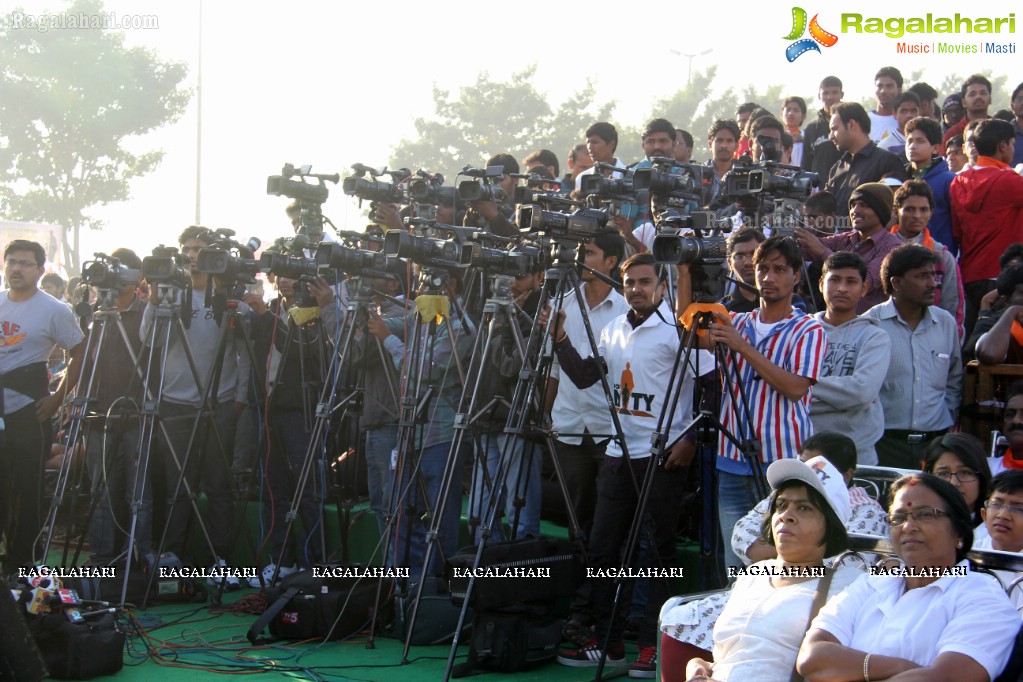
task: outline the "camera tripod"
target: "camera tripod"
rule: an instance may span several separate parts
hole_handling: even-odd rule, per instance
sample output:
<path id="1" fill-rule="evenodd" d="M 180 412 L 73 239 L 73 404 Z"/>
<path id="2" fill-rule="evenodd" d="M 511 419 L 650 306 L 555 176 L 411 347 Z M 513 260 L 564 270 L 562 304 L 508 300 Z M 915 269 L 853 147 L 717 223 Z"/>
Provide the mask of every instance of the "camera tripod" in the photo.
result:
<path id="1" fill-rule="evenodd" d="M 140 459 L 148 468 L 154 432 L 153 425 L 159 416 L 166 380 L 166 371 L 172 331 L 177 333 L 178 339 L 189 365 L 190 372 L 200 395 L 200 405 L 193 420 L 184 457 L 179 459 L 168 436 L 165 420 L 160 419 L 160 426 L 170 455 L 178 472 L 178 477 L 165 515 L 166 520 L 155 554 L 159 559 L 175 520 L 174 516 L 183 487 L 189 500 L 191 514 L 186 520 L 184 532 L 177 535 L 188 537 L 187 527 L 193 517 L 197 521 L 207 547 L 215 560 L 219 555 L 211 535 L 199 511 L 197 497 L 188 479 L 190 461 L 194 453 L 197 437 L 201 437 L 195 470 L 195 481 L 201 480 L 206 453 L 205 442 L 210 425 L 220 445 L 220 456 L 226 459 L 227 455 L 214 419 L 224 361 L 231 341 L 243 340 L 249 362 L 255 362 L 252 342 L 245 330 L 245 321 L 235 298 L 226 301 L 220 314 L 219 335 L 209 379 L 204 385 L 181 319 L 181 301 L 167 306 L 161 297 L 148 343 L 151 358 L 157 347 L 161 348 L 162 355 L 159 387 L 151 401 L 147 398 L 143 413 L 143 427 L 140 434 Z M 146 607 L 159 567 L 154 565 L 149 577 L 142 607 Z M 219 591 L 212 603 L 218 603 L 227 584 L 227 577 L 219 579 Z M 248 381 L 247 372 L 238 371 L 238 381 Z M 137 514 L 133 511 L 132 533 L 134 534 Z M 236 486 L 234 479 L 228 474 L 228 486 Z M 213 315 L 218 312 L 219 302 L 215 299 Z M 147 374 L 146 382 L 147 394 L 151 376 Z M 224 466 L 230 472 L 230 463 L 225 461 Z"/>
<path id="2" fill-rule="evenodd" d="M 349 296 L 345 314 L 334 340 L 334 347 L 312 420 L 309 442 L 302 466 L 291 487 L 294 492 L 288 513 L 282 547 L 287 547 L 299 512 L 300 505 L 315 467 L 319 463 L 322 472 L 332 422 L 342 409 L 357 416 L 361 413 L 364 388 L 360 365 L 351 361 L 356 341 L 355 332 L 364 327 L 374 303 L 372 287 L 360 277 L 347 279 Z M 344 536 L 348 523 L 341 523 L 343 558 L 347 560 L 347 543 Z M 278 557 L 270 584 L 276 582 L 281 566 L 281 557 Z M 297 325 L 291 324 L 285 352 L 291 347 L 290 338 Z M 351 370 L 342 387 L 342 376 L 350 366 Z M 321 548 L 326 548 L 321 522 Z M 327 329 L 321 323 L 320 330 L 321 337 L 326 335 Z M 304 391 L 304 397 L 312 387 L 306 384 Z M 286 366 L 282 357 L 279 372 Z M 290 464 L 286 463 L 289 473 L 293 475 Z M 361 343 L 369 343 L 369 339 L 364 337 Z M 345 395 L 339 397 L 340 390 L 344 390 Z"/>
<path id="3" fill-rule="evenodd" d="M 626 542 L 621 568 L 626 570 L 634 563 L 641 533 L 645 525 L 649 499 L 657 470 L 665 465 L 667 452 L 689 434 L 699 429 L 704 433 L 715 431 L 720 433 L 740 450 L 750 463 L 757 496 L 759 500 L 767 495 L 768 490 L 761 464 L 761 448 L 756 436 L 747 394 L 737 375 L 733 377 L 721 369 L 730 366 L 735 369 L 735 353 L 719 344 L 713 348 L 717 369 L 726 390 L 739 396 L 739 434 L 733 434 L 722 423 L 718 415 L 702 407 L 702 393 L 699 354 L 694 354 L 699 336 L 706 333 L 706 327 L 720 315 L 728 316 L 721 304 L 696 302 L 690 305 L 680 317 L 687 330 L 680 341 L 671 372 L 665 401 L 652 436 L 651 459 L 647 466 Z M 696 417 L 677 434 L 670 434 L 668 430 L 678 409 L 685 385 L 685 374 L 690 367 L 694 376 L 692 406 L 701 406 Z M 601 646 L 602 652 L 594 679 L 601 680 L 614 623 L 622 601 L 625 579 L 619 571 L 614 584 L 614 595 L 611 607 L 607 632 Z"/>
<path id="4" fill-rule="evenodd" d="M 71 479 L 73 454 L 87 430 L 85 425 L 90 405 L 94 400 L 98 360 L 102 356 L 112 321 L 120 335 L 135 368 L 139 372 L 138 359 L 130 342 L 117 305 L 119 290 L 104 288 L 98 290 L 97 310 L 94 314 L 94 324 L 90 327 L 83 353 L 83 378 L 75 395 L 69 402 L 69 417 L 66 429 L 65 453 L 57 476 L 53 498 L 43 527 L 46 535 L 41 561 L 46 562 L 51 548 L 58 515 Z M 68 531 L 63 548 L 62 564 L 67 566 L 69 549 L 76 515 L 72 502 L 71 518 L 68 523 Z M 80 549 L 96 506 L 100 501 L 100 495 L 92 495 L 88 512 L 82 525 L 83 533 L 78 545 Z M 92 481 L 93 491 L 97 490 L 96 481 Z M 82 485 L 80 481 L 73 486 L 77 489 Z"/>
<path id="5" fill-rule="evenodd" d="M 507 481 L 510 456 L 519 441 L 530 435 L 543 438 L 551 452 L 555 452 L 555 433 L 549 428 L 537 426 L 543 407 L 542 400 L 551 365 L 549 328 L 534 322 L 523 356 L 523 369 L 515 389 L 509 410 L 497 473 L 491 485 L 493 493 L 482 516 L 479 541 L 446 668 L 445 680 L 451 676 L 460 636 L 471 600 L 475 582 L 475 571 L 479 566 L 499 512 L 500 493 Z M 583 258 L 582 248 L 577 244 L 554 239 L 545 244 L 552 254 L 551 267 L 546 271 L 540 301 L 551 301 L 554 315 L 572 295 L 580 310 L 586 333 L 588 347 L 593 357 L 599 357 L 597 346 L 581 286 L 579 271 Z M 583 538 L 559 460 L 552 457 L 569 521 L 571 539 L 583 557 L 586 553 Z M 620 444 L 624 458 L 628 462 L 628 447 L 621 435 L 622 430 L 607 377 L 602 373 L 600 380 L 614 430 L 612 434 L 589 434 L 596 438 L 614 438 Z M 599 272 L 588 270 L 597 277 L 614 286 L 618 283 Z M 633 479 L 633 484 L 638 492 L 638 482 Z"/>
<path id="6" fill-rule="evenodd" d="M 281 353 L 272 385 L 280 389 L 286 379 L 285 372 L 294 370 L 290 363 L 297 348 L 297 375 L 301 384 L 302 432 L 311 434 L 316 428 L 316 414 L 317 396 L 322 390 L 325 369 L 329 351 L 326 341 L 326 329 L 318 318 L 307 321 L 292 317 L 279 307 L 271 312 L 275 319 L 270 351 L 276 347 Z M 285 542 L 272 562 L 277 574 L 283 565 L 283 558 L 286 553 L 294 519 L 298 517 L 306 485 L 299 486 L 299 477 L 304 470 L 296 472 L 293 468 L 283 433 L 274 413 L 278 404 L 276 392 L 271 391 L 265 404 L 266 416 L 268 457 L 274 457 L 278 470 L 285 474 L 284 488 L 296 495 L 291 498 L 289 511 L 285 516 Z M 319 533 L 316 545 L 320 550 L 317 560 L 324 561 L 323 551 L 326 546 L 321 496 L 316 521 L 311 523 L 307 513 L 303 513 L 308 542 L 314 533 Z M 276 339 L 276 327 L 283 318 L 288 318 L 288 328 L 282 345 Z M 270 462 L 266 459 L 263 473 L 264 481 L 270 481 Z M 319 461 L 320 481 L 324 481 L 323 457 Z"/>

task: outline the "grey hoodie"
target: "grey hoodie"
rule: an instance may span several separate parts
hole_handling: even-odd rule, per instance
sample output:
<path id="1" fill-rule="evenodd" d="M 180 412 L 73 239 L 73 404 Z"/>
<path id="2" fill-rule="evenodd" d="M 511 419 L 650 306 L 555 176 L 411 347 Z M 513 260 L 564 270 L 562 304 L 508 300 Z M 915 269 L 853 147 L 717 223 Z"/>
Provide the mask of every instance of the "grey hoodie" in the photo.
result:
<path id="1" fill-rule="evenodd" d="M 877 458 L 874 446 L 883 434 L 885 416 L 878 396 L 890 363 L 890 338 L 875 319 L 859 316 L 837 327 L 824 321 L 824 311 L 813 316 L 824 327 L 827 337 L 827 348 L 818 381 L 812 388 L 810 416 L 815 432 L 827 430 L 836 431 L 852 438 L 857 446 L 858 464 L 877 465 Z"/>

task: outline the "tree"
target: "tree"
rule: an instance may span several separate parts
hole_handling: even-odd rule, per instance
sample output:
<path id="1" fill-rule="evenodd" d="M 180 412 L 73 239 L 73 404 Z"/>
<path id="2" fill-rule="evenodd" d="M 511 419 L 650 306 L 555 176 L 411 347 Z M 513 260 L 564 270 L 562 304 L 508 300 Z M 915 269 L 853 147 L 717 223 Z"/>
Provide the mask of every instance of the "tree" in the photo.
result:
<path id="1" fill-rule="evenodd" d="M 122 143 L 179 119 L 192 94 L 179 86 L 188 73 L 185 64 L 161 62 L 153 52 L 143 48 L 125 48 L 123 33 L 94 28 L 42 31 L 17 28 L 10 24 L 0 30 L 0 209 L 13 219 L 54 223 L 64 227 L 64 247 L 68 254 L 71 272 L 77 273 L 80 267 L 79 240 L 82 227 L 101 229 L 103 223 L 89 215 L 88 208 L 129 198 L 129 180 L 155 170 L 164 153 L 157 150 L 136 154 L 128 151 Z M 104 13 L 100 0 L 76 0 L 65 9 L 67 18 L 98 17 Z"/>
<path id="2" fill-rule="evenodd" d="M 716 76 L 716 66 L 710 66 L 707 70 L 694 72 L 690 83 L 668 97 L 655 102 L 650 117 L 664 117 L 677 127 L 688 130 L 695 139 L 694 159 L 699 160 L 706 144 L 706 135 L 714 121 L 721 119 L 734 119 L 736 110 L 742 102 L 755 101 L 779 118 L 784 86 L 779 84 L 769 85 L 762 93 L 752 86 L 747 86 L 740 97 L 732 87 L 715 97 L 709 96 Z M 807 99 L 808 106 L 814 99 Z"/>
<path id="3" fill-rule="evenodd" d="M 402 139 L 394 148 L 389 163 L 391 168 L 404 167 L 443 173 L 450 184 L 457 172 L 467 165 L 479 167 L 493 154 L 505 152 L 520 160 L 535 149 L 547 148 L 556 153 L 564 166 L 568 149 L 584 140 L 584 129 L 596 121 L 609 119 L 614 102 L 598 105 L 594 103 L 594 89 L 589 82 L 553 111 L 545 94 L 539 92 L 531 85 L 536 69 L 534 65 L 512 76 L 510 83 L 493 82 L 486 72 L 479 73 L 475 83 L 461 88 L 457 99 L 452 99 L 449 92 L 434 87 L 435 114 L 433 118 L 415 118 L 417 140 Z"/>

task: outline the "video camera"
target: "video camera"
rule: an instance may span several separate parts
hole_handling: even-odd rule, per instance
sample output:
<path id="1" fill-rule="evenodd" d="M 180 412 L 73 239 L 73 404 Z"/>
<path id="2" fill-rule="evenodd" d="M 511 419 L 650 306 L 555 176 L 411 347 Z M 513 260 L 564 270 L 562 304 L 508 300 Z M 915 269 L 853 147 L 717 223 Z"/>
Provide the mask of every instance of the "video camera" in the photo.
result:
<path id="1" fill-rule="evenodd" d="M 191 288 L 190 259 L 179 251 L 176 247 L 160 245 L 153 249 L 152 254 L 143 258 L 141 272 L 146 281 L 151 284 L 164 284 L 180 288 Z"/>
<path id="2" fill-rule="evenodd" d="M 463 201 L 484 201 L 500 203 L 507 199 L 503 189 L 492 183 L 504 175 L 504 166 L 489 166 L 484 169 L 465 166 L 460 173 L 481 180 L 467 180 L 460 182 L 457 188 L 458 197 Z"/>
<path id="3" fill-rule="evenodd" d="M 555 239 L 565 239 L 577 242 L 589 242 L 600 232 L 605 230 L 608 220 L 608 213 L 606 209 L 580 208 L 571 213 L 548 211 L 537 205 L 522 205 L 517 210 L 516 221 L 520 229 L 528 233 L 543 233 Z"/>
<path id="4" fill-rule="evenodd" d="M 506 250 L 489 248 L 476 244 L 464 244 L 461 249 L 461 262 L 462 266 L 479 268 L 485 271 L 490 275 L 505 275 L 514 277 L 527 275 L 538 271 L 540 264 L 540 253 L 535 247 L 529 247 Z"/>
<path id="5" fill-rule="evenodd" d="M 256 274 L 260 271 L 260 261 L 255 259 L 254 253 L 261 245 L 260 239 L 254 238 L 243 244 L 233 239 L 235 231 L 224 228 L 216 230 L 211 230 L 202 238 L 209 241 L 209 245 L 198 252 L 196 268 L 199 272 L 217 275 L 225 285 L 235 282 L 254 283 Z"/>
<path id="6" fill-rule="evenodd" d="M 267 195 L 284 196 L 303 202 L 322 204 L 328 199 L 329 191 L 326 182 L 337 184 L 340 179 L 339 174 L 311 174 L 311 165 L 306 165 L 296 168 L 292 163 L 285 163 L 280 175 L 267 176 Z M 312 179 L 318 181 L 312 184 L 306 179 Z M 298 176 L 299 180 L 293 180 L 294 176 Z"/>
<path id="7" fill-rule="evenodd" d="M 454 203 L 454 188 L 443 188 L 444 176 L 438 173 L 433 174 L 421 169 L 416 172 L 417 178 L 412 180 L 408 186 L 408 197 L 411 202 L 422 205 L 431 205 L 435 206 L 441 203 L 448 202 Z"/>
<path id="8" fill-rule="evenodd" d="M 798 167 L 778 163 L 774 161 L 764 161 L 754 164 L 748 155 L 742 155 L 723 179 L 723 193 L 727 201 L 736 204 L 746 213 L 796 215 L 799 207 L 819 185 L 820 179 L 817 173 L 805 171 Z"/>
<path id="9" fill-rule="evenodd" d="M 261 254 L 258 267 L 259 271 L 291 279 L 313 278 L 317 276 L 318 272 L 316 260 L 304 255 L 304 249 L 309 246 L 309 240 L 303 235 L 297 235 L 293 237 L 283 237 L 279 238 Z"/>
<path id="10" fill-rule="evenodd" d="M 707 205 L 711 199 L 709 195 L 713 184 L 713 171 L 712 167 L 696 164 L 680 163 L 672 159 L 661 157 L 651 159 L 652 166 L 634 169 L 632 183 L 636 192 L 649 192 L 656 205 L 662 209 L 667 208 L 687 209 L 694 204 L 700 207 Z"/>
<path id="11" fill-rule="evenodd" d="M 461 261 L 461 247 L 455 239 L 446 240 L 412 235 L 401 231 L 393 230 L 386 233 L 384 239 L 384 252 L 389 259 L 404 258 L 425 267 L 446 269 L 450 270 L 463 268 Z"/>
<path id="12" fill-rule="evenodd" d="M 295 199 L 301 211 L 301 223 L 297 230 L 312 237 L 317 242 L 323 234 L 323 223 L 322 204 L 328 199 L 329 191 L 326 182 L 337 184 L 340 179 L 339 174 L 311 174 L 311 165 L 305 165 L 296 169 L 293 164 L 287 163 L 282 168 L 281 175 L 267 177 L 267 195 L 284 196 Z M 317 182 L 308 182 L 309 178 Z M 292 180 L 297 176 L 299 180 Z"/>
<path id="13" fill-rule="evenodd" d="M 358 198 L 360 207 L 363 200 L 396 204 L 405 203 L 405 193 L 401 186 L 412 174 L 408 169 L 389 170 L 385 168 L 380 171 L 360 163 L 352 164 L 353 175 L 344 178 L 342 185 L 343 192 L 347 195 Z M 392 182 L 384 182 L 376 179 L 385 175 L 390 176 Z M 367 173 L 371 179 L 366 179 Z"/>
<path id="14" fill-rule="evenodd" d="M 601 200 L 635 200 L 636 196 L 633 175 L 627 175 L 621 178 L 608 178 L 598 172 L 581 176 L 580 193 L 583 197 L 594 196 Z M 616 169 L 619 173 L 622 169 Z"/>
<path id="15" fill-rule="evenodd" d="M 694 300 L 701 302 L 717 302 L 724 296 L 724 287 L 727 276 L 728 245 L 726 236 L 733 226 L 729 218 L 718 219 L 713 212 L 693 212 L 687 216 L 671 216 L 662 221 L 662 232 L 655 236 L 651 251 L 656 263 L 689 264 Z M 692 230 L 691 234 L 680 235 L 677 230 Z"/>
<path id="16" fill-rule="evenodd" d="M 118 291 L 129 285 L 138 285 L 141 271 L 127 268 L 116 258 L 103 253 L 93 253 L 96 260 L 85 262 L 82 267 L 81 281 L 102 290 L 114 290 Z"/>
<path id="17" fill-rule="evenodd" d="M 382 252 L 373 251 L 351 248 L 341 244 L 325 242 L 318 246 L 315 256 L 315 262 L 320 271 L 341 271 L 352 277 L 392 277 L 397 275 L 399 269 L 404 269 L 404 265 L 399 260 L 390 258 Z"/>

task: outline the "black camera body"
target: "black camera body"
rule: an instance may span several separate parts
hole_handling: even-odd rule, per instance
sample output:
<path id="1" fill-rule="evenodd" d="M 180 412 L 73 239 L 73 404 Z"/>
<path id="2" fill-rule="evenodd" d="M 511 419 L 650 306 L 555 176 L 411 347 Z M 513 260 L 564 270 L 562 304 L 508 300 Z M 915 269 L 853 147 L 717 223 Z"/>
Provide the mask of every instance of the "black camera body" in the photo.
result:
<path id="1" fill-rule="evenodd" d="M 724 178 L 724 192 L 728 200 L 739 204 L 748 203 L 750 197 L 756 198 L 767 196 L 776 199 L 791 199 L 803 202 L 820 183 L 819 174 L 803 170 L 799 167 L 768 161 L 753 163 L 748 156 L 742 156 Z"/>
<path id="2" fill-rule="evenodd" d="M 430 268 L 439 268 L 449 270 L 459 270 L 464 268 L 461 261 L 461 247 L 455 239 L 440 239 L 413 235 L 399 231 L 391 231 L 385 234 L 384 251 L 388 259 L 401 258 L 408 259 L 417 264 Z"/>
<path id="3" fill-rule="evenodd" d="M 82 273 L 81 278 L 83 282 L 100 290 L 120 290 L 129 285 L 137 285 L 140 278 L 141 271 L 125 267 L 118 259 L 102 253 L 94 253 L 96 260 L 85 262 L 82 267 Z"/>
<path id="4" fill-rule="evenodd" d="M 474 267 L 486 271 L 488 275 L 524 276 L 538 271 L 540 263 L 539 253 L 536 249 L 524 250 L 519 249 L 505 250 L 485 247 L 478 244 L 463 244 L 461 250 L 461 264 L 467 267 Z"/>
<path id="5" fill-rule="evenodd" d="M 243 244 L 233 239 L 234 231 L 226 229 L 209 231 L 210 245 L 200 250 L 197 258 L 196 269 L 200 272 L 219 276 L 223 284 L 236 283 L 254 283 L 256 274 L 260 271 L 260 261 L 255 259 L 254 253 L 261 245 L 260 239 L 254 238 Z"/>
<path id="6" fill-rule="evenodd" d="M 516 221 L 522 231 L 529 233 L 543 233 L 555 239 L 564 239 L 580 242 L 589 242 L 600 232 L 605 231 L 608 220 L 608 213 L 606 209 L 581 208 L 569 213 L 544 210 L 540 205 L 525 205 L 518 208 Z"/>
<path id="7" fill-rule="evenodd" d="M 149 284 L 165 284 L 181 288 L 191 288 L 190 260 L 175 247 L 160 245 L 153 249 L 152 255 L 143 258 L 141 273 Z"/>
<path id="8" fill-rule="evenodd" d="M 691 205 L 704 206 L 710 202 L 710 194 L 713 184 L 713 168 L 704 165 L 680 163 L 672 159 L 664 158 L 656 158 L 651 160 L 652 165 L 648 167 L 638 168 L 633 172 L 633 186 L 637 192 L 650 194 L 658 207 L 686 209 Z"/>
<path id="9" fill-rule="evenodd" d="M 584 197 L 594 196 L 601 200 L 636 200 L 636 189 L 634 185 L 634 178 L 631 174 L 621 178 L 608 178 L 599 173 L 593 173 L 581 176 L 580 195 Z"/>
<path id="10" fill-rule="evenodd" d="M 390 258 L 381 252 L 352 248 L 340 244 L 328 242 L 323 242 L 318 245 L 315 255 L 315 264 L 321 273 L 335 271 L 340 271 L 352 277 L 389 277 L 397 274 L 397 268 L 403 265 L 398 261 Z"/>

